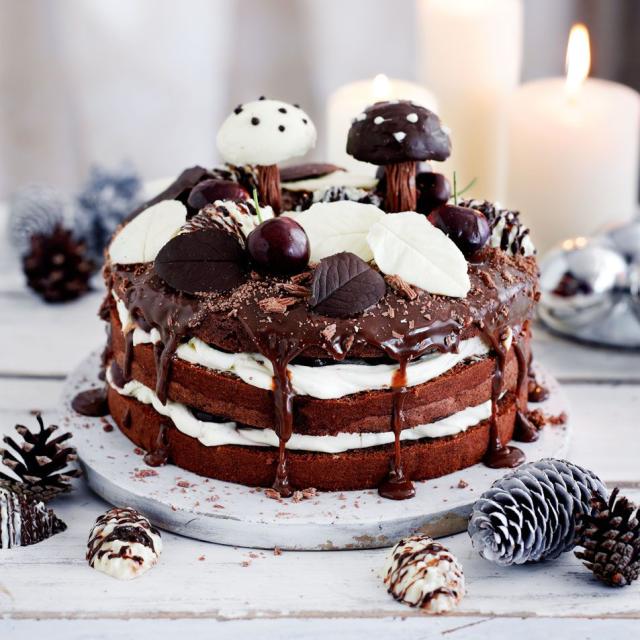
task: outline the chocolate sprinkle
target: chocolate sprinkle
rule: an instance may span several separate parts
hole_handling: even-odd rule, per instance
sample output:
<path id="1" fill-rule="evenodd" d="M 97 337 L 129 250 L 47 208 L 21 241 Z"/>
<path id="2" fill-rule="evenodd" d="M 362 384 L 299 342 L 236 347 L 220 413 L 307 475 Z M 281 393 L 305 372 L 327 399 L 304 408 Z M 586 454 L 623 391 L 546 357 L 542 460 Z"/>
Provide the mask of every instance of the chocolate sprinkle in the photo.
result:
<path id="1" fill-rule="evenodd" d="M 259 124 L 260 122 L 259 118 L 258 118 L 254 116 L 254 117 L 251 118 L 251 124 L 254 125 L 254 126 Z"/>

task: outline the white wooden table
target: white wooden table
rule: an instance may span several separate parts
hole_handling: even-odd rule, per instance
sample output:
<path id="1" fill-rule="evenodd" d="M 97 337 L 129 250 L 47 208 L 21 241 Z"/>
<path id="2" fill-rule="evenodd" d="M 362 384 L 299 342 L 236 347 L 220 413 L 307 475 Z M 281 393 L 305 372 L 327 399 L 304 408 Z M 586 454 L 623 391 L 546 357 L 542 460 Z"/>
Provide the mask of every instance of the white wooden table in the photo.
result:
<path id="1" fill-rule="evenodd" d="M 378 575 L 387 551 L 286 552 L 281 555 L 202 543 L 164 533 L 165 550 L 159 566 L 139 580 L 123 584 L 90 569 L 84 559 L 86 539 L 93 522 L 108 506 L 82 487 L 72 495 L 58 500 L 54 506 L 69 526 L 67 531 L 33 547 L 0 551 L 0 638 L 31 639 L 43 634 L 49 639 L 154 637 L 160 639 L 182 637 L 322 637 L 329 636 L 383 638 L 478 638 L 549 637 L 569 639 L 590 637 L 617 638 L 640 632 L 640 583 L 619 591 L 600 586 L 570 553 L 550 564 L 501 569 L 476 556 L 465 533 L 444 540 L 463 563 L 469 591 L 456 613 L 440 618 L 428 617 L 397 603 L 387 595 Z M 101 293 L 97 292 L 66 306 L 47 306 L 24 289 L 14 258 L 0 237 L 0 432 L 10 432 L 17 421 L 34 425 L 30 410 L 42 410 L 47 421 L 55 421 L 57 402 L 65 375 L 105 337 L 96 315 Z M 610 486 L 619 485 L 629 497 L 640 500 L 640 355 L 589 348 L 561 341 L 538 328 L 534 354 L 563 383 L 572 404 L 574 434 L 570 458 L 598 473 Z M 0 211 L 0 230 L 5 229 Z"/>

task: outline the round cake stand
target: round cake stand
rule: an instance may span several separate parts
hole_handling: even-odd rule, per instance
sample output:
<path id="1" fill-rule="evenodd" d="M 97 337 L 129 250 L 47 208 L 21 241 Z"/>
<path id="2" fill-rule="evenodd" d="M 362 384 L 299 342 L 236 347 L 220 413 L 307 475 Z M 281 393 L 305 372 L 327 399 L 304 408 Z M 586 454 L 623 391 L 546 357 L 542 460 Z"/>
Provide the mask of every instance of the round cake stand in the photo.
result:
<path id="1" fill-rule="evenodd" d="M 269 549 L 321 550 L 369 548 L 390 546 L 403 536 L 420 531 L 436 538 L 465 530 L 473 502 L 506 471 L 490 469 L 481 464 L 434 480 L 416 482 L 416 498 L 404 501 L 393 501 L 380 498 L 375 490 L 340 492 L 323 492 L 298 501 L 269 498 L 263 490 L 205 478 L 171 465 L 152 469 L 143 462 L 143 452 L 124 436 L 110 418 L 88 418 L 77 414 L 70 407 L 71 400 L 78 391 L 104 384 L 98 380 L 99 357 L 97 352 L 84 360 L 67 380 L 62 398 L 61 423 L 72 432 L 87 482 L 96 493 L 115 506 L 130 506 L 143 513 L 158 527 L 192 538 L 229 545 Z M 546 425 L 537 442 L 529 444 L 518 443 L 530 462 L 545 457 L 560 457 L 566 454 L 570 429 L 568 423 L 558 426 Z M 541 368 L 536 367 L 536 376 L 551 391 L 550 400 L 533 406 L 553 415 L 567 411 L 567 401 L 557 382 Z"/>

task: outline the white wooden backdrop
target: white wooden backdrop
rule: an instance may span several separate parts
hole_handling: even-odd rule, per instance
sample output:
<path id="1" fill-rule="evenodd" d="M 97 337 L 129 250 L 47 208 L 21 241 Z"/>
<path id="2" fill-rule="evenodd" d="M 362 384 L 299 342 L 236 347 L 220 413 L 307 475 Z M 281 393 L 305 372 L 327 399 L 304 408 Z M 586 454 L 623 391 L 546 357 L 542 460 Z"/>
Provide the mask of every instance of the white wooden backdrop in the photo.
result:
<path id="1" fill-rule="evenodd" d="M 483 561 L 473 551 L 465 533 L 444 541 L 463 563 L 469 591 L 456 613 L 433 619 L 396 603 L 386 593 L 378 576 L 387 551 L 299 552 L 272 553 L 212 545 L 164 533 L 165 550 L 159 566 L 139 580 L 123 584 L 89 569 L 84 560 L 86 538 L 95 518 L 108 506 L 80 485 L 73 495 L 59 499 L 54 506 L 69 526 L 68 531 L 33 547 L 0 551 L 0 638 L 30 639 L 44 633 L 50 639 L 155 637 L 174 638 L 177 633 L 194 637 L 314 638 L 328 636 L 383 638 L 505 638 L 509 637 L 616 638 L 640 632 L 640 584 L 621 590 L 608 589 L 598 584 L 570 553 L 551 563 L 517 568 L 500 568 Z M 43 304 L 25 289 L 7 240 L 0 238 L 0 433 L 9 433 L 16 422 L 34 423 L 29 411 L 42 410 L 48 422 L 55 420 L 58 398 L 65 375 L 105 337 L 96 313 L 101 294 L 97 291 L 77 302 L 58 307 Z M 563 383 L 571 403 L 574 435 L 569 458 L 597 472 L 610 486 L 619 485 L 629 497 L 640 500 L 640 355 L 590 348 L 555 339 L 540 328 L 536 331 L 535 356 Z M 5 226 L 0 210 L 0 230 Z"/>

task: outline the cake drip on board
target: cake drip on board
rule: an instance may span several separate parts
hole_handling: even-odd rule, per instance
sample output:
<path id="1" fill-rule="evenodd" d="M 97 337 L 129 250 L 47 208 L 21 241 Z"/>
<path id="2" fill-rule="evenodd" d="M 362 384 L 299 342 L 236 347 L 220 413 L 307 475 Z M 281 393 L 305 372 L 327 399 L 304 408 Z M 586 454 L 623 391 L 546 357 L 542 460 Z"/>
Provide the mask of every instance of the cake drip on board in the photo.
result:
<path id="1" fill-rule="evenodd" d="M 91 389 L 80 392 L 72 399 L 72 408 L 79 414 L 90 417 L 101 417 L 109 414 L 106 391 L 105 387 Z"/>

